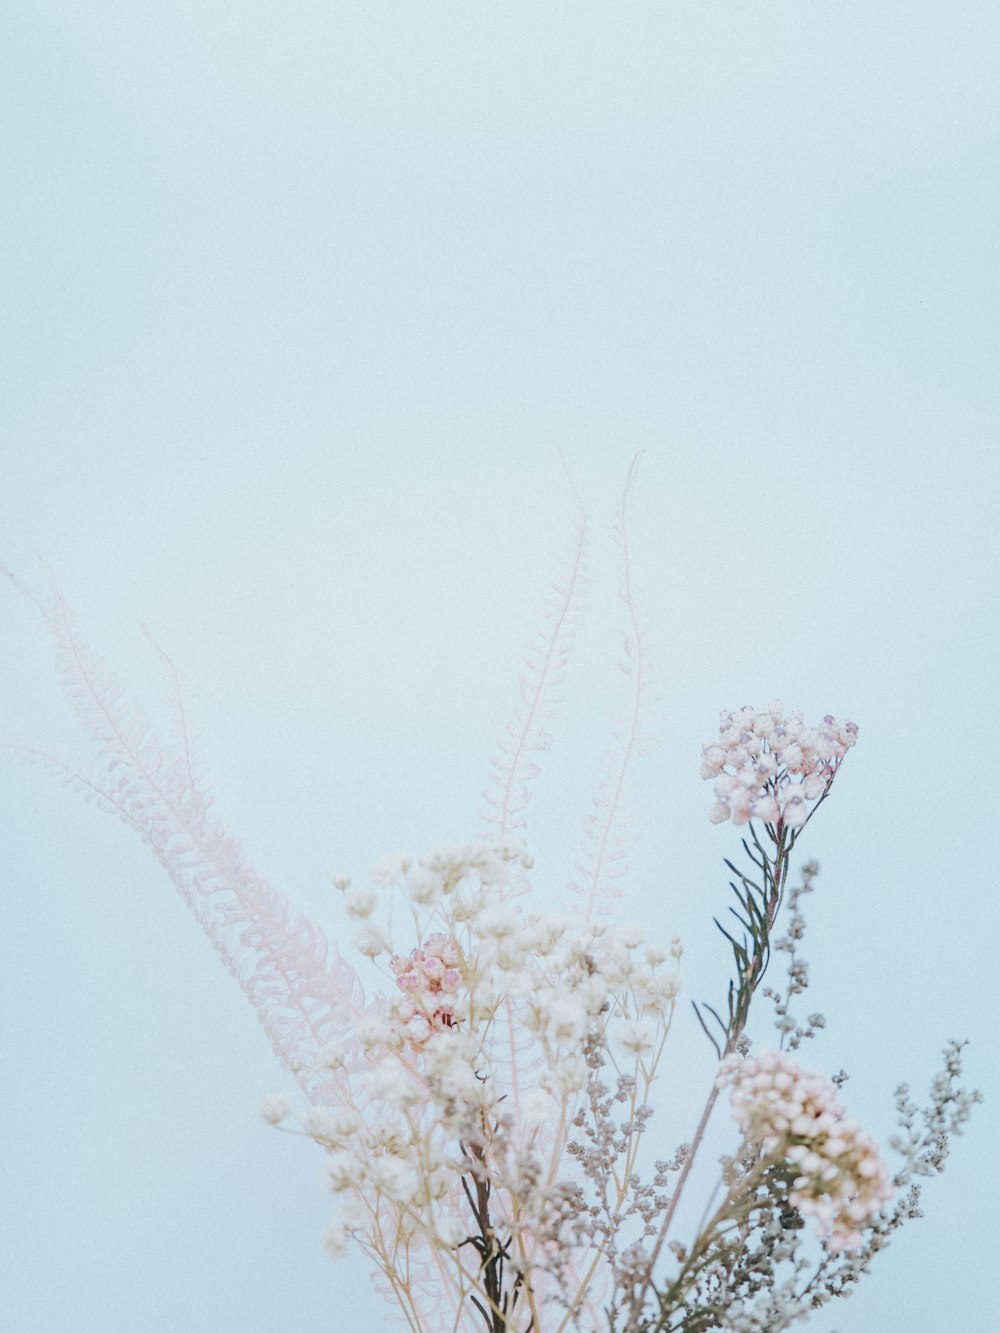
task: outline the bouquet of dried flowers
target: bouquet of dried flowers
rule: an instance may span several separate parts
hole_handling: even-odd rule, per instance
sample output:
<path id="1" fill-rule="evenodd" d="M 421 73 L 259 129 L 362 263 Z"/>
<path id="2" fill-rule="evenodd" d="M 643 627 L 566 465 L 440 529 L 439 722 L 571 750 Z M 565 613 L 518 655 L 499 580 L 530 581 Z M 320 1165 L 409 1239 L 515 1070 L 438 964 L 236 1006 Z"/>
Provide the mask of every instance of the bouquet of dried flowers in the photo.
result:
<path id="1" fill-rule="evenodd" d="M 319 1049 L 317 1065 L 329 1087 L 328 1105 L 308 1107 L 297 1130 L 321 1144 L 338 1213 L 325 1238 L 334 1255 L 359 1246 L 412 1329 L 484 1328 L 490 1333 L 561 1333 L 565 1330 L 773 1330 L 788 1327 L 852 1286 L 903 1221 L 918 1214 L 917 1176 L 938 1171 L 976 1096 L 959 1088 L 961 1044 L 952 1042 L 921 1118 L 904 1087 L 899 1093 L 901 1163 L 892 1172 L 874 1139 L 847 1113 L 835 1080 L 807 1071 L 791 1054 L 824 1023 L 819 1013 L 800 1019 L 795 1006 L 807 987 L 802 900 L 813 888 L 818 866 L 807 861 L 790 889 L 791 855 L 857 739 L 857 727 L 827 716 L 815 727 L 777 704 L 722 713 L 719 738 L 703 750 L 702 776 L 715 782 L 710 819 L 744 826 L 745 870 L 727 859 L 735 901 L 728 924 L 717 923 L 733 954 L 733 974 L 724 1006 L 693 1006 L 721 1062 L 692 1139 L 643 1175 L 653 1104 L 680 992 L 681 940 L 650 941 L 635 923 L 611 924 L 588 909 L 577 919 L 529 910 L 531 857 L 515 839 L 478 842 L 380 862 L 363 888 L 337 877 L 346 912 L 358 922 L 354 947 L 382 971 L 385 987 L 341 1039 Z M 671 1231 L 717 1099 L 727 1092 L 740 1137 L 694 1237 L 682 1242 Z M 752 1048 L 746 1028 L 757 993 L 773 1007 L 776 1049 Z M 285 1126 L 293 1108 L 274 1095 L 261 1108 L 266 1120 Z M 788 960 L 781 983 L 766 983 L 772 952 Z"/>
<path id="2" fill-rule="evenodd" d="M 40 764 L 137 833 L 158 859 L 254 1007 L 280 1059 L 297 1077 L 306 1105 L 296 1124 L 287 1098 L 270 1095 L 261 1108 L 267 1121 L 318 1143 L 338 1209 L 325 1239 L 333 1254 L 355 1246 L 368 1258 L 389 1302 L 413 1333 L 484 1329 L 491 1333 L 699 1333 L 703 1330 L 774 1333 L 850 1290 L 904 1221 L 919 1215 L 919 1178 L 937 1173 L 978 1095 L 961 1088 L 961 1042 L 951 1042 L 923 1110 L 899 1087 L 895 1167 L 841 1102 L 842 1073 L 830 1080 L 799 1065 L 799 1049 L 825 1022 L 819 1013 L 800 1013 L 809 973 L 800 952 L 816 862 L 792 867 L 793 854 L 857 740 L 857 727 L 828 715 L 814 726 L 780 704 L 723 712 L 718 737 L 703 749 L 701 774 L 715 786 L 708 818 L 742 827 L 741 848 L 726 863 L 733 900 L 717 924 L 733 956 L 725 999 L 679 1011 L 681 940 L 608 918 L 626 842 L 621 804 L 631 763 L 652 743 L 644 721 L 650 694 L 650 652 L 640 624 L 629 561 L 625 487 L 617 524 L 630 703 L 615 726 L 566 913 L 534 911 L 524 811 L 570 650 L 586 567 L 587 527 L 581 514 L 562 579 L 556 583 L 486 790 L 488 834 L 465 844 L 381 862 L 364 885 L 336 878 L 360 958 L 356 968 L 251 867 L 196 777 L 179 672 L 155 642 L 176 706 L 176 734 L 165 739 L 88 645 L 53 575 L 41 591 L 4 571 L 41 613 L 55 642 L 63 688 L 99 752 L 94 770 L 28 743 L 2 747 L 14 759 Z M 664 1077 L 666 1044 L 682 1012 L 698 1020 L 718 1059 L 700 1118 L 687 1142 L 663 1147 L 651 1122 Z M 725 1093 L 737 1130 L 697 1226 L 685 1222 L 710 1119 Z M 752 1045 L 750 1021 L 769 1006 L 777 1038 Z M 367 995 L 357 968 L 381 972 L 380 988 Z"/>

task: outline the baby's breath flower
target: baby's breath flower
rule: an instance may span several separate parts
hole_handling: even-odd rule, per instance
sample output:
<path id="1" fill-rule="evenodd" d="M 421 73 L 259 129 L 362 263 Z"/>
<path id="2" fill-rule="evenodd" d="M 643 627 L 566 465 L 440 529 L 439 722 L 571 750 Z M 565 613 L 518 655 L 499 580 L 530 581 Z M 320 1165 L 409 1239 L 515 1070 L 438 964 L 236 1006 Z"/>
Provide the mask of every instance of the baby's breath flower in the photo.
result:
<path id="1" fill-rule="evenodd" d="M 652 1052 L 654 1045 L 653 1030 L 649 1024 L 642 1022 L 628 1021 L 620 1025 L 617 1035 L 619 1044 L 630 1055 L 640 1058 Z"/>
<path id="2" fill-rule="evenodd" d="M 585 1086 L 587 1073 L 586 1066 L 582 1058 L 578 1056 L 568 1056 L 558 1061 L 542 1078 L 542 1087 L 558 1099 L 578 1092 Z"/>
<path id="3" fill-rule="evenodd" d="M 355 1040 L 362 1050 L 369 1051 L 377 1049 L 383 1042 L 385 1034 L 385 1022 L 382 1016 L 372 1014 L 363 1017 L 357 1021 L 354 1032 Z"/>
<path id="4" fill-rule="evenodd" d="M 357 919 L 367 919 L 375 909 L 377 902 L 377 896 L 371 888 L 354 888 L 345 892 L 344 897 L 345 909 L 349 915 Z"/>
<path id="5" fill-rule="evenodd" d="M 347 1250 L 350 1240 L 350 1235 L 343 1223 L 332 1223 L 323 1234 L 322 1241 L 324 1248 L 331 1257 L 338 1258 L 342 1257 Z"/>
<path id="6" fill-rule="evenodd" d="M 669 1009 L 680 989 L 680 979 L 675 971 L 665 971 L 644 972 L 637 974 L 635 984 L 637 997 L 645 1012 L 665 1013 Z"/>
<path id="7" fill-rule="evenodd" d="M 290 1114 L 291 1105 L 287 1097 L 280 1094 L 271 1094 L 263 1099 L 260 1108 L 260 1114 L 267 1123 L 274 1125 L 280 1124 Z"/>
<path id="8" fill-rule="evenodd" d="M 345 1064 L 346 1049 L 343 1042 L 334 1041 L 324 1044 L 320 1049 L 318 1055 L 318 1062 L 321 1067 L 333 1070 L 341 1068 Z"/>
<path id="9" fill-rule="evenodd" d="M 323 1108 L 312 1106 L 304 1111 L 301 1117 L 302 1126 L 306 1133 L 318 1141 L 324 1142 L 329 1144 L 334 1142 L 338 1137 L 335 1131 L 331 1112 Z"/>
<path id="10" fill-rule="evenodd" d="M 374 1103 L 382 1101 L 401 1108 L 415 1104 L 421 1100 L 422 1088 L 413 1075 L 397 1062 L 384 1062 L 365 1072 L 363 1082 L 369 1096 Z"/>
<path id="11" fill-rule="evenodd" d="M 546 1017 L 546 1029 L 551 1040 L 556 1044 L 576 1043 L 581 1039 L 587 1026 L 587 1012 L 575 993 L 562 996 L 548 1003 Z"/>
<path id="12" fill-rule="evenodd" d="M 411 876 L 408 882 L 409 895 L 414 903 L 423 906 L 434 906 L 439 902 L 443 894 L 443 884 L 440 876 L 429 870 L 423 869 Z"/>
<path id="13" fill-rule="evenodd" d="M 526 1093 L 521 1099 L 520 1107 L 522 1120 L 528 1125 L 539 1125 L 551 1119 L 556 1112 L 556 1106 L 550 1094 L 542 1089 L 536 1088 Z"/>
<path id="14" fill-rule="evenodd" d="M 334 1151 L 327 1156 L 324 1167 L 330 1189 L 337 1194 L 353 1188 L 361 1182 L 364 1173 L 362 1163 L 355 1154 L 343 1151 Z"/>
<path id="15" fill-rule="evenodd" d="M 368 957 L 372 958 L 389 951 L 390 945 L 384 934 L 378 926 L 370 922 L 366 922 L 355 936 L 355 946 L 359 952 Z"/>
<path id="16" fill-rule="evenodd" d="M 476 923 L 478 935 L 486 939 L 500 939 L 514 934 L 520 929 L 522 922 L 520 915 L 514 907 L 502 903 L 485 908 L 479 915 Z"/>
<path id="17" fill-rule="evenodd" d="M 412 1199 L 418 1188 L 418 1182 L 416 1174 L 412 1168 L 398 1158 L 384 1157 L 375 1162 L 370 1173 L 371 1183 L 376 1190 L 397 1202 L 406 1202 Z"/>
<path id="18" fill-rule="evenodd" d="M 407 857 L 400 855 L 394 855 L 383 858 L 371 869 L 370 876 L 373 882 L 379 886 L 387 886 L 402 878 L 409 870 L 411 862 Z"/>

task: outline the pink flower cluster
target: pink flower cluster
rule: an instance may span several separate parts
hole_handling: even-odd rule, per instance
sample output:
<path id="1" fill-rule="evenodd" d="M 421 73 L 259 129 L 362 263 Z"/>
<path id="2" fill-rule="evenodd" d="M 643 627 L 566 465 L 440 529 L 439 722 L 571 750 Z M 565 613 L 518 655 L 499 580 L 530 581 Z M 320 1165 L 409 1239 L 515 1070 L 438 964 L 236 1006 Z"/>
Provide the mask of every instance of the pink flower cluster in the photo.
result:
<path id="1" fill-rule="evenodd" d="M 889 1171 L 881 1159 L 875 1140 L 847 1115 L 833 1082 L 804 1070 L 785 1053 L 764 1051 L 752 1059 L 730 1054 L 722 1063 L 716 1086 L 732 1085 L 731 1102 L 732 1112 L 748 1140 L 759 1143 L 765 1154 L 786 1159 L 799 1174 L 793 1180 L 788 1202 L 803 1216 L 814 1218 L 826 1249 L 832 1253 L 858 1248 L 863 1242 L 863 1228 L 873 1222 L 893 1193 Z"/>
<path id="2" fill-rule="evenodd" d="M 390 965 L 397 978 L 396 984 L 405 993 L 408 1002 L 403 1005 L 400 1015 L 407 1037 L 416 1044 L 423 1044 L 434 1030 L 452 1026 L 454 1015 L 454 999 L 462 979 L 460 970 L 461 950 L 457 940 L 438 933 L 428 937 L 423 946 L 412 950 L 409 957 L 393 956 Z"/>
<path id="3" fill-rule="evenodd" d="M 714 780 L 715 799 L 708 816 L 716 824 L 732 818 L 734 824 L 745 824 L 753 818 L 792 829 L 802 828 L 809 815 L 811 803 L 820 799 L 828 789 L 848 749 L 856 744 L 858 727 L 852 722 L 838 721 L 828 714 L 816 727 L 807 727 L 800 711 L 785 713 L 780 701 L 773 702 L 767 710 L 759 713 L 749 706 L 721 712 L 719 740 L 702 748 L 701 778 Z"/>

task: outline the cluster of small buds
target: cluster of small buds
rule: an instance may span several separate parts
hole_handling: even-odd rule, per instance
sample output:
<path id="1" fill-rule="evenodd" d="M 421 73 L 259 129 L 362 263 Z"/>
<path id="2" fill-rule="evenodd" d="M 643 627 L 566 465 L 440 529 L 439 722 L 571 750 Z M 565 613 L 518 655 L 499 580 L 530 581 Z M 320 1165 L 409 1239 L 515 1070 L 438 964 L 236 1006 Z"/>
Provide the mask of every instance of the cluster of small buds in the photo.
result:
<path id="1" fill-rule="evenodd" d="M 405 993 L 408 1003 L 397 1011 L 399 1019 L 404 1022 L 409 1040 L 422 1045 L 436 1028 L 453 1026 L 455 1010 L 455 998 L 462 981 L 461 964 L 461 947 L 456 939 L 435 932 L 420 947 L 413 949 L 408 957 L 393 955 L 390 965 L 396 976 L 396 986 Z"/>
<path id="2" fill-rule="evenodd" d="M 720 823 L 731 818 L 738 826 L 756 818 L 769 825 L 798 830 L 806 823 L 812 804 L 825 795 L 846 753 L 857 743 L 857 725 L 826 715 L 816 727 L 807 726 L 800 711 L 785 712 L 779 700 L 760 713 L 749 707 L 721 712 L 719 740 L 703 747 L 701 778 L 714 781 L 716 799 L 708 812 L 711 822 Z"/>
<path id="3" fill-rule="evenodd" d="M 847 1115 L 844 1106 L 837 1101 L 837 1088 L 829 1079 L 806 1071 L 785 1053 L 765 1051 L 754 1057 L 727 1056 L 721 1064 L 717 1087 L 731 1086 L 731 1109 L 748 1142 L 758 1143 L 766 1156 L 787 1162 L 798 1174 L 793 1177 L 788 1201 L 802 1216 L 814 1218 L 827 1251 L 835 1254 L 862 1246 L 864 1229 L 872 1224 L 894 1194 L 890 1174 L 872 1137 Z"/>

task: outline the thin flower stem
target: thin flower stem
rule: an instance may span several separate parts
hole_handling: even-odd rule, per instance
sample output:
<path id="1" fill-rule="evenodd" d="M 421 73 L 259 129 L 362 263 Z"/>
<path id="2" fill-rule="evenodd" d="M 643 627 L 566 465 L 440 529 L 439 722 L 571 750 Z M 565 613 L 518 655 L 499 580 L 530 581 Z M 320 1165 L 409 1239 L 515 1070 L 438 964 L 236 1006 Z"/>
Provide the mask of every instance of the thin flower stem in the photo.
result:
<path id="1" fill-rule="evenodd" d="M 719 1094 L 719 1089 L 713 1085 L 684 1163 L 645 1271 L 641 1288 L 633 1300 L 625 1333 L 635 1328 L 638 1314 L 645 1291 L 651 1283 L 654 1269 L 668 1234 L 685 1185 L 704 1136 Z"/>
<path id="2" fill-rule="evenodd" d="M 523 1231 L 521 1225 L 521 1213 L 519 1207 L 515 1201 L 514 1214 L 515 1232 L 517 1239 L 517 1243 L 522 1262 L 525 1266 L 524 1271 L 525 1275 L 523 1289 L 527 1299 L 531 1317 L 531 1328 L 541 1333 L 541 1323 L 536 1306 L 535 1297 L 528 1261 L 528 1255 L 525 1247 Z"/>
<path id="3" fill-rule="evenodd" d="M 771 836 L 775 846 L 773 863 L 769 861 L 752 825 L 750 829 L 755 846 L 761 851 L 764 865 L 764 888 L 766 895 L 766 915 L 767 929 L 762 940 L 754 939 L 755 947 L 745 976 L 740 978 L 741 995 L 735 1019 L 727 1037 L 724 1055 L 731 1053 L 746 1024 L 751 997 L 764 972 L 769 950 L 769 935 L 779 911 L 788 870 L 789 854 L 796 839 L 794 831 L 789 839 L 780 820 Z M 625 1333 L 635 1329 L 645 1294 L 652 1284 L 654 1271 L 667 1238 L 681 1197 L 702 1142 L 719 1094 L 719 1088 L 713 1084 L 672 1195 L 641 1281 L 633 1295 Z"/>

